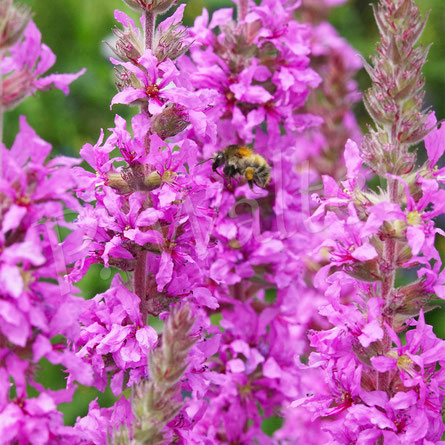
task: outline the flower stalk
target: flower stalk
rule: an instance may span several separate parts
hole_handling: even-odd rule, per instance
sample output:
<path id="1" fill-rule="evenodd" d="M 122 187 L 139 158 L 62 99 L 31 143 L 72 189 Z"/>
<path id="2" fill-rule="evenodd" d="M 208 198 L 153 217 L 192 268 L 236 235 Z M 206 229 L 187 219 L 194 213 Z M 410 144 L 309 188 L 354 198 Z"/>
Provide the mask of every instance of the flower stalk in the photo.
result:
<path id="1" fill-rule="evenodd" d="M 144 25 L 145 45 L 145 49 L 150 48 L 150 50 L 153 46 L 154 36 L 155 30 L 156 14 L 151 11 L 144 11 Z"/>
<path id="2" fill-rule="evenodd" d="M 237 12 L 238 13 L 237 17 L 239 22 L 243 21 L 246 17 L 248 13 L 249 4 L 249 0 L 239 0 Z"/>

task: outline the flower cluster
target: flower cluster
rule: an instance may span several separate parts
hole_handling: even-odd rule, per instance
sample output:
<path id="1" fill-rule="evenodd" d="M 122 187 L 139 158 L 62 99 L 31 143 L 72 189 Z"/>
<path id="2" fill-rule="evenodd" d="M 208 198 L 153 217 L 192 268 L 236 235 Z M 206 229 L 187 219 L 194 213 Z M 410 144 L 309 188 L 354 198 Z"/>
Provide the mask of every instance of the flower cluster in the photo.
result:
<path id="1" fill-rule="evenodd" d="M 324 177 L 324 198 L 312 218 L 314 222 L 324 219 L 329 235 L 321 248 L 329 250 L 330 260 L 317 274 L 316 285 L 325 292 L 328 304 L 320 310 L 333 326 L 328 330 L 311 332 L 310 339 L 315 352 L 309 356 L 308 369 L 322 368 L 327 387 L 313 395 L 294 402 L 294 406 L 304 406 L 317 418 L 329 418 L 322 427 L 331 434 L 332 443 L 438 443 L 444 431 L 441 410 L 445 394 L 442 388 L 445 345 L 425 322 L 424 312 L 433 308 L 431 301 L 434 295 L 443 296 L 440 256 L 434 245 L 436 233 L 442 233 L 434 225 L 434 218 L 444 212 L 440 174 L 435 165 L 444 150 L 443 128 L 437 128 L 434 114 L 422 110 L 423 90 L 422 67 L 428 50 L 415 45 L 425 25 L 413 0 L 382 1 L 374 10 L 382 38 L 372 65 L 365 65 L 374 85 L 365 95 L 365 104 L 376 125 L 364 139 L 360 148 L 351 140 L 346 144 L 345 157 L 347 176 L 339 187 L 331 177 Z M 387 183 L 376 190 L 366 187 L 363 160 Z M 416 168 L 416 153 L 409 148 L 424 138 L 429 161 Z"/>
<path id="2" fill-rule="evenodd" d="M 83 362 L 66 343 L 75 342 L 80 333 L 78 318 L 83 300 L 73 295 L 73 289 L 64 279 L 70 259 L 69 239 L 61 243 L 58 235 L 61 228 L 72 228 L 72 224 L 65 221 L 65 214 L 79 212 L 79 203 L 70 193 L 77 183 L 71 167 L 81 161 L 61 156 L 47 161 L 52 146 L 40 138 L 28 124 L 25 117 L 21 115 L 18 133 L 10 150 L 0 141 L 0 391 L 0 423 L 1 443 L 49 443 L 74 440 L 76 434 L 72 428 L 64 426 L 62 413 L 57 410 L 57 404 L 70 401 L 75 388 L 73 381 L 89 386 L 92 382 L 92 373 L 87 363 Z M 54 63 L 54 57 L 48 48 L 40 43 L 40 35 L 25 8 L 18 8 L 9 1 L 1 1 L 2 25 L 0 63 L 2 70 L 2 105 L 10 108 L 36 89 L 41 89 L 52 84 L 64 90 L 77 75 L 51 75 L 45 78 L 37 78 Z M 70 372 L 71 380 L 66 389 L 56 391 L 47 389 L 40 383 L 37 371 L 44 360 L 54 365 L 60 365 Z"/>
<path id="3" fill-rule="evenodd" d="M 80 280 L 93 262 L 120 270 L 126 274 L 125 282 L 119 274 L 115 276 L 109 290 L 89 301 L 81 317 L 81 334 L 75 345 L 79 350 L 77 355 L 92 365 L 96 386 L 103 391 L 111 375 L 111 389 L 118 398 L 126 388 L 138 387 L 132 402 L 120 397 L 121 417 L 92 403 L 88 416 L 77 421 L 76 430 L 101 443 L 105 443 L 109 429 L 117 431 L 123 423 L 135 437 L 185 437 L 202 414 L 206 403 L 202 399 L 209 384 L 205 375 L 205 361 L 217 350 L 219 337 L 217 328 L 211 326 L 205 310 L 215 310 L 219 305 L 208 288 L 210 236 L 216 213 L 210 202 L 218 186 L 198 170 L 197 143 L 183 131 L 191 123 L 204 140 L 214 138 L 214 129 L 206 124 L 205 112 L 214 94 L 210 91 L 198 93 L 184 86 L 184 77 L 173 61 L 182 47 L 187 48 L 186 33 L 181 24 L 183 5 L 170 18 L 156 26 L 152 10 L 143 12 L 145 27 L 142 32 L 124 12 L 116 11 L 116 18 L 123 28 L 114 30 L 118 39 L 113 49 L 120 60 L 110 59 L 116 67 L 118 92 L 111 102 L 137 106 L 140 112 L 132 118 L 130 126 L 121 116 L 116 116 L 114 128 L 106 139 L 101 135 L 96 145 L 86 144 L 81 151 L 81 157 L 96 171 L 95 175 L 81 168 L 74 169 L 80 186 L 77 194 L 85 203 L 80 212 L 75 233 L 77 260 L 70 276 L 72 281 Z M 153 376 L 154 369 L 169 367 L 180 351 L 166 357 L 156 352 L 168 345 L 176 352 L 180 340 L 167 328 L 161 337 L 147 322 L 148 316 L 161 317 L 171 323 L 167 315 L 171 305 L 189 301 L 191 326 L 183 334 L 185 343 L 196 346 L 181 359 L 184 363 L 175 374 L 174 385 L 164 391 L 162 378 Z M 131 426 L 132 419 L 138 418 L 139 406 L 146 397 L 151 397 L 152 404 L 144 408 L 152 421 L 141 419 Z M 192 395 L 185 404 L 178 399 L 179 390 L 188 391 Z M 158 398 L 164 399 L 172 390 L 176 396 L 168 405 Z M 99 418 L 101 423 L 101 432 L 94 430 Z"/>

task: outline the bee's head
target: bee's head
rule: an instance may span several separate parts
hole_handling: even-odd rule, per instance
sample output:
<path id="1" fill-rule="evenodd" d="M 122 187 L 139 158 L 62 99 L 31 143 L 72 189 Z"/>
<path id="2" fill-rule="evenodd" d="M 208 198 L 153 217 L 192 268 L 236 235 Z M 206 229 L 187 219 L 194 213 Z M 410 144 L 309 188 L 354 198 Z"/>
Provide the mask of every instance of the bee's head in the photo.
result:
<path id="1" fill-rule="evenodd" d="M 225 158 L 223 153 L 221 152 L 220 152 L 216 154 L 216 155 L 213 159 L 213 161 L 212 168 L 214 172 L 216 171 L 218 167 L 222 166 L 225 162 Z"/>

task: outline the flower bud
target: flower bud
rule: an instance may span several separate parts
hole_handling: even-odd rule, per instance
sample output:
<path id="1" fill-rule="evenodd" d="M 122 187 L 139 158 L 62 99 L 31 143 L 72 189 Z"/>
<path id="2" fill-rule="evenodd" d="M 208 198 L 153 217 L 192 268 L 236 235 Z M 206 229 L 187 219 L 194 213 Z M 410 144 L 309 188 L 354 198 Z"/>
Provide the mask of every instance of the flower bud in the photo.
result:
<path id="1" fill-rule="evenodd" d="M 402 330 L 405 322 L 409 319 L 418 316 L 421 309 L 425 312 L 427 312 L 437 307 L 429 304 L 433 294 L 428 287 L 426 280 L 424 277 L 408 285 L 398 288 L 393 296 L 391 303 L 386 309 L 386 312 L 394 318 L 394 329 L 398 331 Z"/>
<path id="2" fill-rule="evenodd" d="M 172 309 L 169 317 L 164 325 L 162 337 L 162 341 L 149 356 L 149 370 L 150 380 L 145 379 L 133 388 L 132 409 L 135 419 L 131 433 L 125 428 L 121 428 L 117 435 L 116 444 L 126 444 L 128 437 L 133 437 L 138 444 L 154 444 L 167 443 L 163 431 L 164 426 L 175 417 L 185 404 L 180 396 L 181 388 L 180 382 L 189 364 L 189 351 L 196 342 L 196 337 L 191 333 L 195 320 L 190 310 L 186 305 L 176 309 Z"/>
<path id="3" fill-rule="evenodd" d="M 33 88 L 34 77 L 29 72 L 16 71 L 8 75 L 3 80 L 1 98 L 2 106 L 7 109 L 13 109 L 28 96 L 32 92 Z"/>
<path id="4" fill-rule="evenodd" d="M 162 178 L 160 174 L 156 171 L 152 171 L 149 175 L 148 174 L 144 181 L 144 185 L 147 187 L 151 190 L 160 187 L 160 186 L 162 182 Z"/>
<path id="5" fill-rule="evenodd" d="M 151 122 L 152 131 L 162 139 L 164 139 L 175 136 L 185 129 L 189 124 L 188 117 L 184 107 L 173 103 L 169 103 L 160 114 L 154 116 Z"/>
<path id="6" fill-rule="evenodd" d="M 106 185 L 112 188 L 118 192 L 120 194 L 126 194 L 131 192 L 132 191 L 129 185 L 125 179 L 124 179 L 120 173 L 113 173 L 111 172 L 107 174 Z"/>
<path id="7" fill-rule="evenodd" d="M 123 0 L 129 7 L 137 11 L 142 12 L 146 11 L 151 12 L 155 14 L 161 14 L 169 10 L 176 2 L 176 0 Z"/>
<path id="8" fill-rule="evenodd" d="M 116 28 L 112 31 L 117 38 L 117 39 L 113 47 L 109 44 L 108 45 L 112 50 L 122 61 L 127 62 L 134 62 L 138 60 L 142 55 L 144 51 L 144 45 L 142 41 L 138 35 L 130 28 L 126 28 L 123 30 Z"/>
<path id="9" fill-rule="evenodd" d="M 31 17 L 30 9 L 26 6 L 20 5 L 15 5 L 12 0 L 0 0 L 0 50 L 2 50 L 12 46 L 20 39 Z"/>
<path id="10" fill-rule="evenodd" d="M 185 41 L 188 35 L 187 31 L 181 26 L 181 23 L 178 23 L 171 25 L 164 31 L 159 31 L 154 42 L 154 53 L 160 63 L 167 59 L 175 60 L 187 51 L 191 44 Z"/>

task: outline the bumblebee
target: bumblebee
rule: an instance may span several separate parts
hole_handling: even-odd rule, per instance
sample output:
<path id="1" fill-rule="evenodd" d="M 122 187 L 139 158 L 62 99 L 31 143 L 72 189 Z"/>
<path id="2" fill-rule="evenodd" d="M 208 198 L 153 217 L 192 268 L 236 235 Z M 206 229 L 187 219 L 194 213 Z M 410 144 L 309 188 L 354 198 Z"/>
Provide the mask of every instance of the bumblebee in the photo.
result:
<path id="1" fill-rule="evenodd" d="M 244 177 L 248 182 L 251 189 L 254 184 L 262 188 L 266 187 L 270 180 L 270 167 L 265 159 L 261 155 L 257 154 L 251 149 L 249 147 L 236 145 L 231 145 L 217 153 L 213 159 L 212 169 L 215 173 L 219 167 L 224 165 L 223 173 L 227 176 L 231 178 L 238 174 Z"/>

